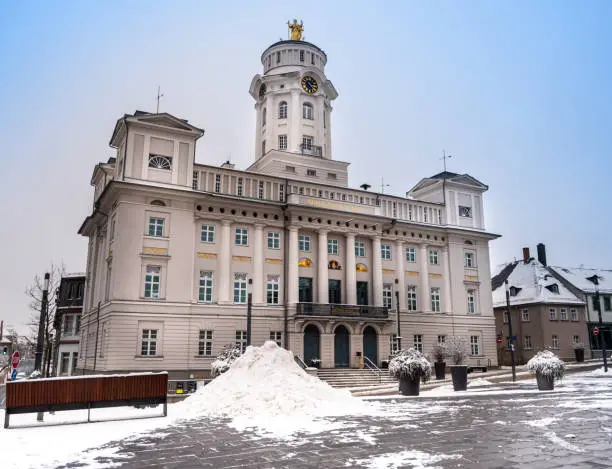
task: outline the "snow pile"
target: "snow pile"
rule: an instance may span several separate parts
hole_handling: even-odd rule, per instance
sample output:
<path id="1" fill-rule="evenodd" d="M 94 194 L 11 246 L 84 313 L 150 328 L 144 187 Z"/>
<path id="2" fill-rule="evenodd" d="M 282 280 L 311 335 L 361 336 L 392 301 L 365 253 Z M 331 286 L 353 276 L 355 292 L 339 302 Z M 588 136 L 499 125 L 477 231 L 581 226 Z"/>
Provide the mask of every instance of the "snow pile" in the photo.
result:
<path id="1" fill-rule="evenodd" d="M 462 455 L 456 454 L 452 455 L 440 454 L 433 455 L 425 452 L 414 450 L 409 450 L 396 453 L 391 453 L 375 456 L 369 459 L 350 459 L 345 463 L 345 467 L 353 467 L 357 464 L 373 469 L 397 469 L 409 466 L 415 468 L 427 468 L 440 467 L 431 465 L 444 460 L 450 460 L 461 459 Z"/>
<path id="2" fill-rule="evenodd" d="M 292 353 L 279 347 L 272 341 L 267 341 L 262 347 L 248 347 L 244 354 L 233 363 L 230 369 L 199 390 L 184 401 L 175 405 L 173 411 L 178 412 L 183 418 L 206 417 L 232 419 L 231 426 L 240 430 L 255 428 L 261 433 L 279 437 L 289 436 L 297 431 L 318 432 L 341 426 L 323 418 L 328 417 L 366 413 L 372 407 L 358 398 L 354 397 L 346 390 L 334 389 L 326 383 L 304 372 L 295 362 Z"/>
<path id="3" fill-rule="evenodd" d="M 409 378 L 411 379 L 423 377 L 427 379 L 430 377 L 432 365 L 425 357 L 422 353 L 413 348 L 403 350 L 390 361 L 389 366 L 389 371 L 391 375 L 397 378 Z"/>
<path id="4" fill-rule="evenodd" d="M 551 378 L 559 379 L 563 376 L 565 369 L 565 363 L 556 356 L 555 354 L 548 350 L 542 350 L 527 362 L 526 369 L 532 372 L 538 373 L 544 376 L 553 377 Z"/>
<path id="5" fill-rule="evenodd" d="M 603 367 L 594 370 L 585 374 L 588 376 L 599 376 L 608 377 L 612 378 L 612 365 L 608 365 L 608 371 L 607 373 L 605 372 Z"/>

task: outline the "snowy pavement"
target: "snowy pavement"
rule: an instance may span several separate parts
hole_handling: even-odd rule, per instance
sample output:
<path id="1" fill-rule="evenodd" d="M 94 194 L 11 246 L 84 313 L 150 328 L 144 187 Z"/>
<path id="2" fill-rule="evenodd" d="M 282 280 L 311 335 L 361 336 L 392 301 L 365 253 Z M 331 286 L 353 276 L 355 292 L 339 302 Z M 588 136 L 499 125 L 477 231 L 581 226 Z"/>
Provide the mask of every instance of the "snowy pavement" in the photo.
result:
<path id="1" fill-rule="evenodd" d="M 590 373 L 572 375 L 556 386 L 554 392 L 538 392 L 534 380 L 515 383 L 499 383 L 473 382 L 467 392 L 455 393 L 447 386 L 424 392 L 419 398 L 395 396 L 363 400 L 369 408 L 355 415 L 315 418 L 298 432 L 271 433 L 270 422 L 250 422 L 257 427 L 238 427 L 231 418 L 209 417 L 182 422 L 175 420 L 172 426 L 158 419 L 0 431 L 3 449 L 21 431 L 24 438 L 33 438 L 30 432 L 36 431 L 34 447 L 52 435 L 57 445 L 65 447 L 74 444 L 75 429 L 85 441 L 97 432 L 101 437 L 89 441 L 93 447 L 116 431 L 116 440 L 74 457 L 59 456 L 59 448 L 47 456 L 24 455 L 7 466 L 4 459 L 1 467 L 25 469 L 31 467 L 75 468 L 80 467 L 142 469 L 180 468 L 184 469 L 205 468 L 427 468 L 598 468 L 612 467 L 609 453 L 612 446 L 612 374 Z M 166 427 L 126 438 L 130 432 L 153 428 L 161 423 Z M 83 445 L 77 438 L 76 450 Z M 140 412 L 156 412 L 149 409 Z"/>

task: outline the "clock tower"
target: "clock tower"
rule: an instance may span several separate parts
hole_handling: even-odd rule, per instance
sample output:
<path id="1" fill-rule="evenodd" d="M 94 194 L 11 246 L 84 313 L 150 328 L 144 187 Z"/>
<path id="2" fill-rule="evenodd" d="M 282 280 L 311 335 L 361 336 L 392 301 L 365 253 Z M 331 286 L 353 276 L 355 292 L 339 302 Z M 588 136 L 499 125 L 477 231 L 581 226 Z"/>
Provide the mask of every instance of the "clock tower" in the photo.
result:
<path id="1" fill-rule="evenodd" d="M 315 45 L 302 40 L 303 25 L 295 20 L 289 24 L 291 39 L 277 42 L 266 49 L 261 56 L 263 75 L 256 74 L 251 83 L 250 93 L 255 101 L 256 121 L 255 158 L 256 162 L 272 151 L 289 153 L 331 160 L 331 103 L 338 95 L 332 83 L 325 77 L 325 68 L 327 57 L 324 51 Z"/>

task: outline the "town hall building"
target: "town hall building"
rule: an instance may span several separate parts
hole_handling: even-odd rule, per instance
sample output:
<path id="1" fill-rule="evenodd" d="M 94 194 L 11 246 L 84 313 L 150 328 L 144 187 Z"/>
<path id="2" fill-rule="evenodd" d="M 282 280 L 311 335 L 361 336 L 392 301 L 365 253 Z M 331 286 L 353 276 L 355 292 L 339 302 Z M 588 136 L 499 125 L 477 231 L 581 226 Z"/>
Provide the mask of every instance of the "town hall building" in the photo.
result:
<path id="1" fill-rule="evenodd" d="M 470 347 L 470 364 L 497 365 L 488 242 L 498 236 L 485 230 L 482 198 L 488 187 L 470 175 L 445 172 L 421 179 L 404 197 L 348 187 L 348 162 L 332 159 L 332 104 L 339 93 L 324 73 L 328 55 L 316 45 L 301 40 L 301 28 L 294 22 L 291 39 L 274 43 L 262 53 L 263 74 L 254 76 L 248 89 L 256 105 L 255 161 L 243 171 L 228 162 L 218 166 L 195 163 L 195 148 L 204 131 L 186 120 L 167 113 L 136 112 L 119 118 L 109 141 L 117 155 L 95 167 L 91 181 L 94 188 L 93 209 L 78 231 L 89 240 L 78 368 L 88 373 L 167 369 L 174 378 L 206 376 L 213 359 L 229 343 L 245 348 L 247 339 L 247 297 L 252 296 L 252 345 L 272 339 L 309 364 L 318 362 L 323 368 L 359 366 L 361 358 L 378 365 L 398 348 L 416 347 L 428 355 L 433 345 L 452 336 L 463 336 Z"/>

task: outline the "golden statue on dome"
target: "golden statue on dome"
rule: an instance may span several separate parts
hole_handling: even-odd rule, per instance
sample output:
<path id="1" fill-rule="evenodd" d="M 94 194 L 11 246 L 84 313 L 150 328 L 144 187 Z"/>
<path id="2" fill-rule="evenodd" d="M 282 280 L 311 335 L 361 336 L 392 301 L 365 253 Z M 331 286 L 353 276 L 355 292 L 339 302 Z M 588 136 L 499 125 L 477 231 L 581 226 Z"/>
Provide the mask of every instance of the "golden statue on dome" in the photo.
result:
<path id="1" fill-rule="evenodd" d="M 301 20 L 299 24 L 298 23 L 296 19 L 295 20 L 294 18 L 293 23 L 287 22 L 287 24 L 291 32 L 290 35 L 290 39 L 293 40 L 300 41 L 302 37 L 303 27 L 303 23 Z"/>

